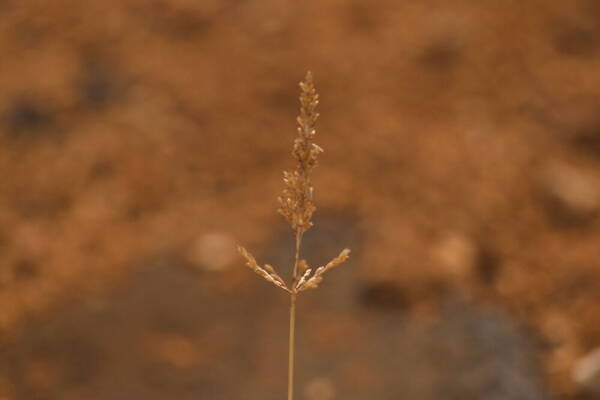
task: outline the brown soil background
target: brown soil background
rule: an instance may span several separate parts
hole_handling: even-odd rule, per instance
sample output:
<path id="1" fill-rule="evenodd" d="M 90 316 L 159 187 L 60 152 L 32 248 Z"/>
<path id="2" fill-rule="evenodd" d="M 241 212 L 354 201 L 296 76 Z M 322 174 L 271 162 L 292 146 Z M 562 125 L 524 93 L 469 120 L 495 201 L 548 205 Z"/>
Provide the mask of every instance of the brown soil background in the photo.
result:
<path id="1" fill-rule="evenodd" d="M 32 1 L 0 0 L 0 399 L 282 399 L 286 381 L 287 299 L 246 270 L 232 247 L 240 241 L 260 258 L 285 271 L 291 260 L 292 237 L 275 211 L 282 170 L 290 167 L 299 80 L 311 68 L 322 99 L 318 142 L 325 150 L 315 176 L 317 200 L 316 226 L 308 235 L 304 254 L 313 265 L 325 262 L 345 246 L 353 248 L 352 262 L 330 275 L 318 292 L 308 294 L 300 301 L 298 399 L 435 399 L 570 397 L 576 391 L 570 376 L 577 359 L 600 344 L 600 7 L 595 0 L 451 1 L 192 1 L 180 0 Z"/>

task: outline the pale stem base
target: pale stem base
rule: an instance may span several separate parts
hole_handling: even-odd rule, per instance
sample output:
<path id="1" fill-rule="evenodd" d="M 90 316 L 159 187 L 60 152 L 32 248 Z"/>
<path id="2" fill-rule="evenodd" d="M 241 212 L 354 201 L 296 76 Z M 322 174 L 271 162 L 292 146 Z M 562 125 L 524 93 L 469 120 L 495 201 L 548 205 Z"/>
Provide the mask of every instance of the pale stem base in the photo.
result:
<path id="1" fill-rule="evenodd" d="M 295 325 L 296 301 L 296 294 L 292 294 L 291 297 L 290 311 L 289 332 L 289 353 L 288 376 L 288 400 L 293 400 L 293 389 L 294 367 L 294 359 Z"/>

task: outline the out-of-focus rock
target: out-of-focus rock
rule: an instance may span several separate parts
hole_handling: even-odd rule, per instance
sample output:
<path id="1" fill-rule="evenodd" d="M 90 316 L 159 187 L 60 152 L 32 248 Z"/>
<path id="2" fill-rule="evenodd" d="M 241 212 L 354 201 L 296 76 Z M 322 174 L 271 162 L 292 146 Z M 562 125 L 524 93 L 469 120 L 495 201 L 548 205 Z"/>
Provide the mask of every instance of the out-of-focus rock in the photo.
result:
<path id="1" fill-rule="evenodd" d="M 575 365 L 573 372 L 573 379 L 575 382 L 579 391 L 594 398 L 600 398 L 600 346 L 578 360 Z"/>
<path id="2" fill-rule="evenodd" d="M 172 334 L 156 334 L 152 335 L 148 335 L 147 342 L 145 347 L 155 360 L 166 363 L 177 368 L 189 368 L 197 361 L 198 353 L 194 343 L 189 338 L 182 335 Z"/>
<path id="3" fill-rule="evenodd" d="M 325 378 L 316 378 L 307 383 L 305 390 L 305 400 L 330 400 L 334 399 L 335 395 L 335 388 L 333 383 L 331 379 Z"/>
<path id="4" fill-rule="evenodd" d="M 193 243 L 188 252 L 189 259 L 195 264 L 208 271 L 220 271 L 227 267 L 233 260 L 236 255 L 234 238 L 226 234 L 217 232 L 213 232 L 202 235 Z"/>
<path id="5" fill-rule="evenodd" d="M 475 270 L 479 253 L 477 245 L 467 236 L 456 232 L 452 232 L 443 237 L 434 250 L 434 256 L 443 273 L 450 279 L 463 280 L 472 276 Z"/>
<path id="6" fill-rule="evenodd" d="M 591 216 L 600 209 L 600 178 L 591 173 L 580 168 L 564 164 L 557 164 L 547 167 L 542 176 L 542 189 L 549 202 L 551 213 L 562 220 L 570 221 L 575 220 L 577 221 Z"/>
<path id="7" fill-rule="evenodd" d="M 548 310 L 541 318 L 537 325 L 545 342 L 548 344 L 548 350 L 545 356 L 545 363 L 553 374 L 560 374 L 567 378 L 579 353 L 579 349 L 576 338 L 576 333 L 572 321 L 564 311 L 554 311 Z"/>
<path id="8" fill-rule="evenodd" d="M 549 311 L 543 317 L 539 324 L 540 330 L 549 342 L 554 345 L 558 345 L 567 342 L 572 341 L 575 334 L 572 322 L 565 314 L 564 312 Z"/>

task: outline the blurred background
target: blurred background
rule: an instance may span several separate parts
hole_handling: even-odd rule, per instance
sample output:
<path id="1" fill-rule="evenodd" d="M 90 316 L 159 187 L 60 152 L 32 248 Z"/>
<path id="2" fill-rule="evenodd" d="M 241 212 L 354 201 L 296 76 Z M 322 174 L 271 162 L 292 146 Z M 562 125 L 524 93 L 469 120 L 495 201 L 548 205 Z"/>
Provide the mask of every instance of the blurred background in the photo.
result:
<path id="1" fill-rule="evenodd" d="M 294 235 L 276 211 L 283 170 L 294 166 L 290 155 L 298 106 L 298 82 L 310 68 L 322 99 L 317 141 L 325 150 L 314 176 L 318 208 L 313 229 L 305 236 L 304 255 L 313 266 L 326 262 L 346 246 L 353 249 L 351 261 L 328 275 L 319 290 L 300 296 L 297 341 L 297 399 L 302 400 L 599 399 L 600 391 L 600 4 L 595 0 L 448 1 L 126 0 L 1 0 L 0 13 L 0 400 L 209 399 L 282 399 L 286 392 L 288 298 L 246 269 L 234 246 L 240 243 L 289 277 Z"/>

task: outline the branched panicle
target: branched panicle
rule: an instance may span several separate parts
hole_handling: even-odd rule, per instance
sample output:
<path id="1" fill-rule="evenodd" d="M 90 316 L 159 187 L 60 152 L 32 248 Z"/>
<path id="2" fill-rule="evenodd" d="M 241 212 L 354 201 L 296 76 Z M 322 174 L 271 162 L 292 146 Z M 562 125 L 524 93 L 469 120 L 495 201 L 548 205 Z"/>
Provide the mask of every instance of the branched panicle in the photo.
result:
<path id="1" fill-rule="evenodd" d="M 295 261 L 293 268 L 292 282 L 288 285 L 270 264 L 259 266 L 254 257 L 244 248 L 239 245 L 238 250 L 245 259 L 248 267 L 267 281 L 287 292 L 290 296 L 290 327 L 288 367 L 288 400 L 293 400 L 294 352 L 296 296 L 304 290 L 317 288 L 325 273 L 346 261 L 349 257 L 350 249 L 345 249 L 327 264 L 316 269 L 311 268 L 305 260 L 300 258 L 300 250 L 303 234 L 313 226 L 312 216 L 316 208 L 314 204 L 313 188 L 309 173 L 317 166 L 317 156 L 324 150 L 314 143 L 316 121 L 319 115 L 315 110 L 320 100 L 313 83 L 312 74 L 308 72 L 304 80 L 300 84 L 301 91 L 300 100 L 300 114 L 297 119 L 298 124 L 297 135 L 294 141 L 292 154 L 296 161 L 296 166 L 294 170 L 284 172 L 284 185 L 283 193 L 278 199 L 280 206 L 277 211 L 284 216 L 294 231 L 296 240 L 295 251 Z"/>
<path id="2" fill-rule="evenodd" d="M 293 279 L 291 284 L 287 285 L 273 267 L 267 264 L 260 267 L 253 256 L 243 247 L 238 247 L 239 252 L 246 260 L 247 266 L 270 283 L 288 292 L 293 296 L 304 290 L 316 288 L 323 278 L 325 272 L 342 263 L 349 258 L 350 249 L 344 249 L 340 254 L 327 264 L 314 270 L 310 268 L 306 260 L 300 258 L 300 246 L 303 234 L 313 226 L 312 215 L 316 209 L 313 196 L 314 191 L 310 177 L 310 173 L 317 166 L 317 156 L 324 150 L 313 142 L 316 134 L 315 125 L 319 115 L 315 110 L 319 102 L 319 97 L 314 86 L 310 70 L 300 84 L 301 91 L 300 98 L 300 114 L 297 118 L 297 136 L 294 141 L 292 153 L 296 161 L 296 168 L 292 171 L 284 171 L 284 182 L 285 186 L 282 194 L 278 199 L 280 206 L 277 211 L 284 216 L 296 233 L 296 259 L 293 269 Z"/>
<path id="3" fill-rule="evenodd" d="M 297 118 L 298 126 L 297 131 L 298 135 L 295 140 L 292 153 L 297 162 L 295 170 L 284 172 L 284 182 L 285 186 L 282 194 L 278 199 L 280 205 L 278 212 L 283 215 L 294 230 L 303 233 L 312 227 L 312 216 L 316 208 L 314 204 L 314 191 L 310 177 L 310 172 L 317 166 L 317 156 L 324 150 L 313 142 L 316 134 L 315 125 L 319 114 L 315 111 L 320 99 L 313 84 L 312 75 L 309 71 L 304 81 L 300 83 L 301 92 L 300 99 L 300 114 Z"/>

